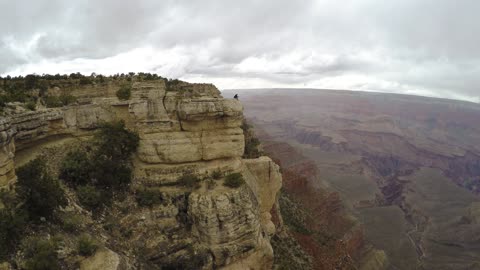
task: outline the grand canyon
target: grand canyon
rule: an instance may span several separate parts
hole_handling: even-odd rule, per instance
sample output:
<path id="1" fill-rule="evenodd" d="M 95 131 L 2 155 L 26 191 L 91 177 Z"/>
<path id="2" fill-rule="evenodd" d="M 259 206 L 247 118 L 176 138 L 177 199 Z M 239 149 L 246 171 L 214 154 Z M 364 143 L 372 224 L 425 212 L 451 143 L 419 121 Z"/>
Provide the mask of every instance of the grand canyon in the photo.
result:
<path id="1" fill-rule="evenodd" d="M 316 269 L 337 269 L 327 265 L 329 260 L 342 269 L 351 269 L 349 263 L 361 269 L 480 269 L 480 233 L 480 129 L 480 106 L 475 103 L 406 95 L 309 89 L 259 89 L 224 91 L 224 97 L 239 93 L 245 108 L 245 115 L 253 125 L 265 151 L 281 166 L 284 177 L 283 197 L 297 204 L 304 213 L 304 230 L 295 229 L 290 232 L 302 248 L 314 258 L 312 266 Z"/>

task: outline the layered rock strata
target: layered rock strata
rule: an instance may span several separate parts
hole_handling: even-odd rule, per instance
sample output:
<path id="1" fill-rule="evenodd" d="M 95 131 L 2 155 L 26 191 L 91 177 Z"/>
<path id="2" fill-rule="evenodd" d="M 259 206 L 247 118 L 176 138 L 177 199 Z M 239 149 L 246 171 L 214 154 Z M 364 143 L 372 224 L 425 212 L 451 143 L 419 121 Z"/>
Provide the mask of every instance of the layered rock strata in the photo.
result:
<path id="1" fill-rule="evenodd" d="M 106 88 L 74 91 L 79 101 L 76 105 L 30 112 L 14 112 L 0 121 L 0 187 L 7 187 L 15 181 L 14 164 L 15 147 L 24 152 L 47 143 L 51 143 L 60 138 L 86 138 L 105 121 L 123 120 L 128 128 L 137 132 L 140 137 L 140 144 L 134 159 L 134 188 L 149 188 L 157 190 L 163 201 L 162 205 L 149 208 L 138 208 L 121 218 L 119 225 L 131 231 L 128 240 L 134 250 L 142 250 L 143 259 L 128 257 L 132 265 L 148 267 L 186 267 L 193 261 L 198 268 L 255 269 L 268 269 L 272 267 L 273 253 L 269 240 L 275 229 L 270 213 L 281 185 L 281 176 L 278 166 L 266 157 L 243 161 L 244 139 L 242 128 L 243 108 L 239 101 L 224 99 L 213 85 L 203 84 L 183 84 L 174 91 L 167 91 L 164 80 L 149 82 L 133 82 L 131 99 L 124 101 L 118 99 L 114 94 L 117 88 L 110 86 Z M 217 170 L 223 175 L 239 171 L 247 183 L 238 189 L 224 187 L 219 179 L 215 187 L 192 190 L 176 185 L 179 176 L 189 173 L 205 178 Z M 133 254 L 133 252 L 122 250 L 122 254 Z"/>

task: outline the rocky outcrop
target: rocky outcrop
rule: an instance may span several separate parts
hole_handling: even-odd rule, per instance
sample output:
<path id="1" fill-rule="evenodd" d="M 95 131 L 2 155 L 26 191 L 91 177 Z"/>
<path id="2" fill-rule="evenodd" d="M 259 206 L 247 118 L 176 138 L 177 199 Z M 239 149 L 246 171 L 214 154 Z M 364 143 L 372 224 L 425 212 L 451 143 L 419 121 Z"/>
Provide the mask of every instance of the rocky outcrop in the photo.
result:
<path id="1" fill-rule="evenodd" d="M 110 250 L 102 250 L 92 257 L 82 262 L 81 269 L 124 269 L 121 263 L 126 257 L 133 265 L 152 269 L 164 267 L 178 269 L 271 269 L 273 262 L 273 252 L 269 240 L 275 231 L 270 212 L 276 200 L 282 181 L 278 166 L 268 157 L 246 160 L 242 159 L 245 143 L 241 125 L 243 118 L 243 107 L 239 101 L 223 99 L 214 85 L 181 83 L 168 88 L 164 80 L 133 82 L 130 100 L 119 100 L 115 95 L 116 88 L 112 85 L 90 89 L 79 88 L 72 92 L 80 100 L 76 105 L 28 112 L 13 112 L 0 122 L 0 144 L 3 148 L 0 157 L 0 186 L 6 186 L 15 180 L 13 156 L 15 148 L 13 140 L 19 151 L 27 151 L 31 148 L 53 143 L 59 138 L 86 138 L 105 121 L 123 120 L 128 128 L 137 132 L 140 138 L 140 144 L 134 159 L 134 174 L 133 189 L 148 188 L 157 191 L 163 204 L 149 208 L 136 207 L 120 217 L 119 224 L 123 230 L 129 232 L 126 246 L 110 246 Z M 215 170 L 225 175 L 235 172 L 242 173 L 246 183 L 242 187 L 234 189 L 223 186 L 221 178 L 214 188 L 207 188 L 204 183 L 200 189 L 190 189 L 176 185 L 179 177 L 187 173 L 207 179 Z M 142 256 L 136 257 L 130 254 L 137 254 L 140 249 Z"/>
<path id="2" fill-rule="evenodd" d="M 14 158 L 15 147 L 14 140 L 14 136 L 16 132 L 15 128 L 11 124 L 7 119 L 0 119 L 0 189 L 9 189 L 10 187 L 16 179 L 15 173 L 14 162 L 13 158 Z"/>
<path id="3" fill-rule="evenodd" d="M 80 263 L 80 270 L 96 270 L 100 269 L 107 270 L 124 270 L 131 269 L 125 261 L 116 253 L 110 250 L 105 248 L 98 251 L 93 256 L 88 258 L 84 260 Z"/>

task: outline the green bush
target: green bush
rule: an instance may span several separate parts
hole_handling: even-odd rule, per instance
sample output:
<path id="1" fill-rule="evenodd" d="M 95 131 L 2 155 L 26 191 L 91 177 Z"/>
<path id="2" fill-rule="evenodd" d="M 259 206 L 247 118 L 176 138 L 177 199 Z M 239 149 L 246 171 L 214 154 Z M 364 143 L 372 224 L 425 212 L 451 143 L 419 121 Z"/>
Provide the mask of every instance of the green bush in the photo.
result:
<path id="1" fill-rule="evenodd" d="M 102 192 L 93 186 L 89 185 L 85 185 L 87 186 L 79 186 L 76 191 L 77 191 L 77 195 L 79 200 L 82 205 L 90 209 L 91 210 L 93 210 L 99 207 L 103 204 L 103 201 L 104 197 L 102 196 Z"/>
<path id="2" fill-rule="evenodd" d="M 36 107 L 36 105 L 34 101 L 27 101 L 29 102 L 25 103 L 25 108 L 32 111 L 35 111 Z"/>
<path id="3" fill-rule="evenodd" d="M 94 162 L 92 166 L 92 178 L 96 180 L 93 183 L 93 184 L 104 189 L 115 190 L 124 190 L 130 184 L 132 176 L 132 171 L 128 165 L 125 161 L 117 161 L 109 159 L 104 156 L 99 156 Z"/>
<path id="4" fill-rule="evenodd" d="M 53 270 L 60 269 L 59 261 L 57 255 L 56 250 L 57 248 L 55 242 L 51 240 L 36 238 L 30 238 L 24 245 L 24 253 L 26 258 L 25 269 L 28 270 Z"/>
<path id="5" fill-rule="evenodd" d="M 81 150 L 75 150 L 68 153 L 65 158 L 61 164 L 59 177 L 65 181 L 65 182 L 74 186 L 87 184 L 90 180 L 90 176 L 92 168 L 91 162 L 86 152 Z"/>
<path id="6" fill-rule="evenodd" d="M 25 89 L 30 90 L 30 89 L 34 89 L 36 86 L 38 79 L 39 76 L 32 74 L 28 74 L 30 75 L 26 75 L 24 81 Z"/>
<path id="7" fill-rule="evenodd" d="M 241 173 L 233 173 L 226 176 L 224 182 L 224 186 L 226 186 L 232 188 L 237 188 L 241 186 L 245 183 L 245 181 Z"/>
<path id="8" fill-rule="evenodd" d="M 37 219 L 41 217 L 50 218 L 54 211 L 60 207 L 63 207 L 67 205 L 67 201 L 64 192 L 57 179 L 54 179 L 48 172 L 45 160 L 41 158 L 36 158 L 17 170 L 18 181 L 16 188 L 20 200 L 27 211 L 30 218 Z"/>
<path id="9" fill-rule="evenodd" d="M 0 108 L 1 108 L 5 107 L 7 102 L 9 102 L 8 97 L 5 95 L 0 95 Z"/>
<path id="10" fill-rule="evenodd" d="M 72 233 L 77 232 L 80 228 L 82 224 L 82 217 L 79 215 L 75 213 L 71 212 L 67 213 L 64 213 L 61 218 L 62 224 L 62 228 L 67 232 Z"/>
<path id="11" fill-rule="evenodd" d="M 80 255 L 85 256 L 90 256 L 94 254 L 98 248 L 99 247 L 97 241 L 88 235 L 84 234 L 78 238 L 77 246 L 77 250 Z"/>
<path id="12" fill-rule="evenodd" d="M 138 134 L 130 131 L 126 129 L 124 121 L 117 121 L 115 122 L 105 123 L 101 126 L 99 130 L 95 135 L 95 140 L 98 147 L 98 155 L 102 155 L 107 157 L 108 159 L 122 162 L 127 161 L 136 150 L 139 144 L 139 138 Z"/>
<path id="13" fill-rule="evenodd" d="M 130 99 L 131 95 L 131 91 L 132 87 L 131 84 L 124 84 L 126 85 L 122 85 L 119 90 L 117 90 L 116 94 L 119 99 L 122 100 L 126 100 Z"/>
<path id="14" fill-rule="evenodd" d="M 186 174 L 178 178 L 178 184 L 185 187 L 194 188 L 199 188 L 200 186 L 200 182 L 201 180 L 196 176 L 192 174 Z"/>
<path id="15" fill-rule="evenodd" d="M 91 155 L 82 150 L 76 150 L 68 153 L 61 165 L 60 172 L 60 177 L 73 186 L 84 185 L 91 185 L 103 190 L 111 191 L 125 188 L 130 184 L 132 176 L 132 171 L 129 165 L 129 161 L 132 154 L 138 146 L 139 142 L 139 138 L 137 134 L 126 129 L 124 122 L 104 123 L 94 137 Z M 89 194 L 80 194 L 85 196 L 84 202 L 88 205 L 94 206 L 95 202 L 94 197 L 87 196 Z M 84 187 L 80 191 L 87 191 Z M 89 195 L 96 195 L 92 193 Z"/>
<path id="16" fill-rule="evenodd" d="M 211 175 L 213 179 L 218 180 L 222 178 L 223 176 L 222 172 L 221 171 L 217 169 L 218 170 L 213 171 L 212 175 Z"/>
<path id="17" fill-rule="evenodd" d="M 8 208 L 0 209 L 0 262 L 7 257 L 7 255 L 11 253 L 22 235 L 23 230 L 27 223 L 27 216 L 26 212 L 20 209 L 17 211 Z"/>
<path id="18" fill-rule="evenodd" d="M 96 133 L 94 138 L 96 147 L 95 158 L 92 165 L 92 178 L 96 179 L 95 185 L 110 189 L 123 189 L 131 183 L 132 172 L 128 163 L 133 152 L 135 152 L 139 143 L 139 135 L 126 129 L 125 124 L 122 120 L 117 122 L 106 123 L 101 126 L 99 131 Z"/>
<path id="19" fill-rule="evenodd" d="M 159 191 L 157 191 L 149 189 L 141 189 L 136 192 L 135 196 L 137 203 L 141 206 L 148 206 L 148 207 L 162 203 L 163 200 L 162 195 Z"/>
<path id="20" fill-rule="evenodd" d="M 63 104 L 59 98 L 60 97 L 54 96 L 48 96 L 44 98 L 45 104 L 46 107 L 49 108 L 62 107 L 63 105 Z"/>
<path id="21" fill-rule="evenodd" d="M 52 108 L 65 106 L 70 104 L 76 102 L 77 98 L 71 95 L 61 94 L 63 95 L 57 96 L 47 96 L 44 98 L 45 104 L 47 108 Z"/>

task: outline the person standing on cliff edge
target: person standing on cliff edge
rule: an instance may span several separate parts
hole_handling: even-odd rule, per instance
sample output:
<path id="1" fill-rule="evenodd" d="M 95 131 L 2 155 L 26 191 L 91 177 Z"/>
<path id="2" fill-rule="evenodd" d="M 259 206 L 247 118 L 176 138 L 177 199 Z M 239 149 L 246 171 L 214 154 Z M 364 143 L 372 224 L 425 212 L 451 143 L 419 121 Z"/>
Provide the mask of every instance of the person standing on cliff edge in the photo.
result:
<path id="1" fill-rule="evenodd" d="M 238 100 L 239 96 L 238 98 L 238 94 L 235 94 L 234 97 L 234 99 Z"/>

